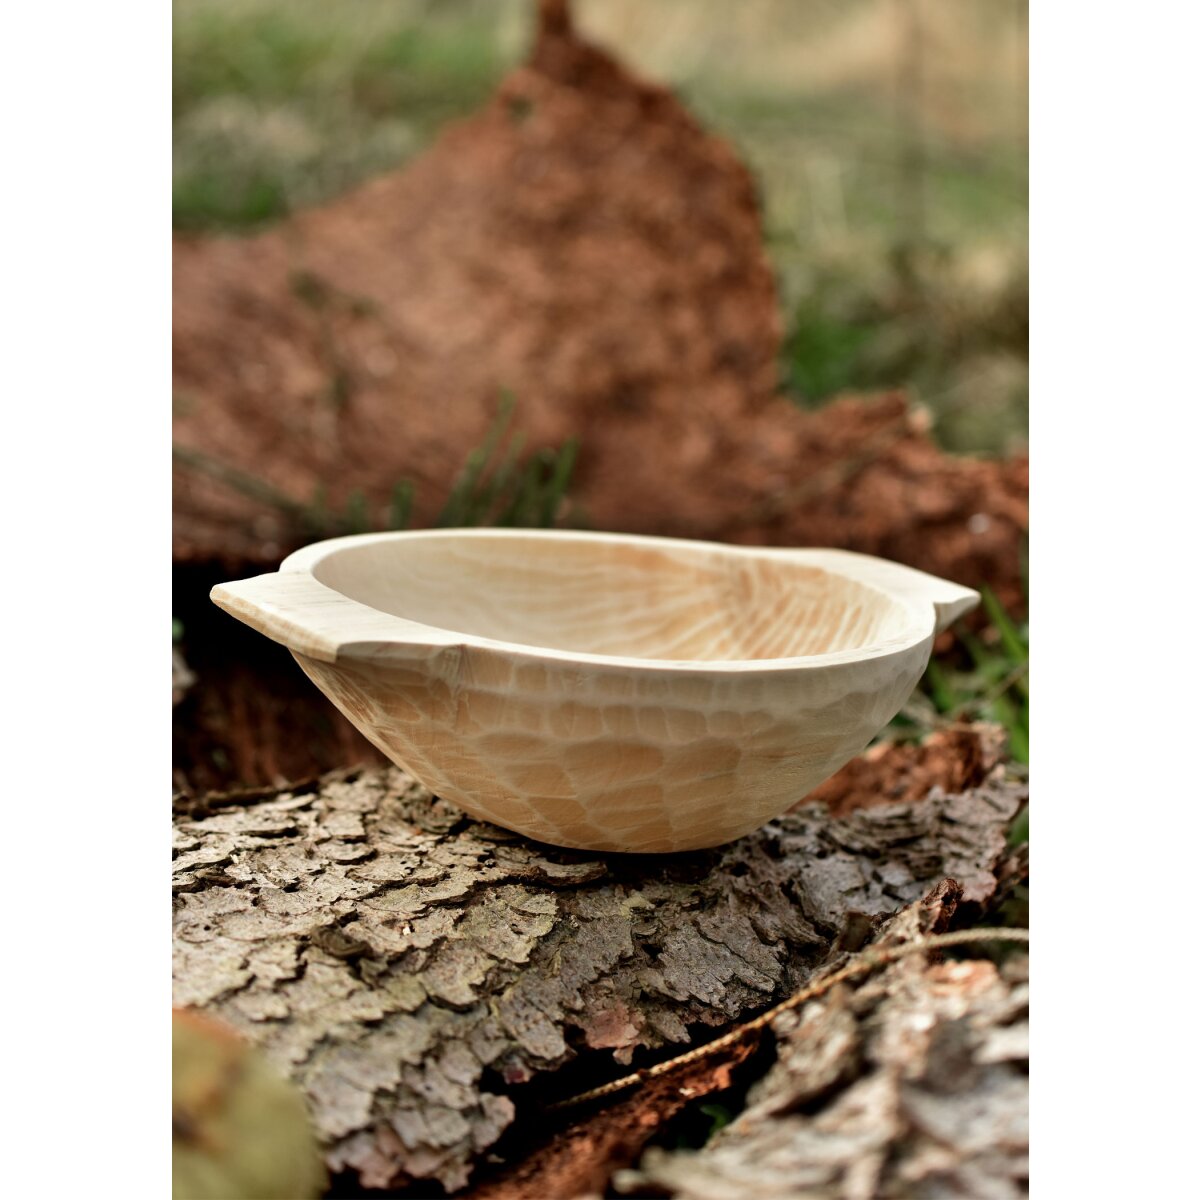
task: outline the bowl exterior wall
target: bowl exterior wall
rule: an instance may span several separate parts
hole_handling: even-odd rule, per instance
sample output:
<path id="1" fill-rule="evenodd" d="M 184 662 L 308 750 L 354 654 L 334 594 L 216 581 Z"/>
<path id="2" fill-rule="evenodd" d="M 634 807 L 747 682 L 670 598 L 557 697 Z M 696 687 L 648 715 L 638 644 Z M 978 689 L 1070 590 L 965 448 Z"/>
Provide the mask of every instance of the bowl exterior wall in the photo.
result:
<path id="1" fill-rule="evenodd" d="M 548 843 L 597 851 L 672 852 L 715 846 L 743 835 L 790 808 L 859 752 L 902 706 L 925 668 L 931 646 L 931 639 L 888 655 L 803 669 L 718 671 L 583 666 L 475 646 L 446 646 L 407 661 L 359 659 L 329 663 L 294 655 L 310 679 L 377 748 L 431 790 L 474 816 Z"/>

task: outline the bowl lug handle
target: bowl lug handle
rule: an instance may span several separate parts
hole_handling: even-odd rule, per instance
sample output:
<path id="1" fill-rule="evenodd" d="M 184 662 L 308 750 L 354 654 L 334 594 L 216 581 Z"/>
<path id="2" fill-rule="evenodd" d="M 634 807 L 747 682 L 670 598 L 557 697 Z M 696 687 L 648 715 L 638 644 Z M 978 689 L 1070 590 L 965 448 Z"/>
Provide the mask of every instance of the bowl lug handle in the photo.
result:
<path id="1" fill-rule="evenodd" d="M 981 598 L 977 591 L 942 579 L 910 567 L 872 556 L 837 550 L 823 550 L 804 555 L 804 560 L 850 576 L 868 585 L 914 600 L 931 602 L 935 615 L 935 634 L 940 634 L 958 619 L 978 606 Z"/>
<path id="2" fill-rule="evenodd" d="M 319 582 L 307 571 L 280 571 L 218 585 L 209 594 L 214 603 L 239 620 L 300 655 L 329 663 L 350 657 L 380 658 L 400 655 L 408 658 L 451 643 L 454 639 L 450 632 L 423 625 L 368 607 Z"/>

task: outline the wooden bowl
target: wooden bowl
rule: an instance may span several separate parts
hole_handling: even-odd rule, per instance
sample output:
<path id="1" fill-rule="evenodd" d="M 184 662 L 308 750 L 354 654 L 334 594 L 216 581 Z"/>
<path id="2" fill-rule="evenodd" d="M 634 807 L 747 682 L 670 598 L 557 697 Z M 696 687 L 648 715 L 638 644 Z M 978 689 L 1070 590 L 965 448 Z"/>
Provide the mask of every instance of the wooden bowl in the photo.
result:
<path id="1" fill-rule="evenodd" d="M 217 586 L 211 596 L 220 607 L 289 649 L 310 679 L 373 744 L 431 790 L 483 819 L 548 843 L 602 851 L 670 852 L 713 846 L 741 836 L 792 806 L 864 748 L 897 712 L 925 670 L 935 633 L 978 603 L 978 593 L 880 559 L 825 549 L 771 549 L 612 534 L 490 529 L 456 529 L 345 537 L 317 543 L 286 558 L 279 572 Z"/>

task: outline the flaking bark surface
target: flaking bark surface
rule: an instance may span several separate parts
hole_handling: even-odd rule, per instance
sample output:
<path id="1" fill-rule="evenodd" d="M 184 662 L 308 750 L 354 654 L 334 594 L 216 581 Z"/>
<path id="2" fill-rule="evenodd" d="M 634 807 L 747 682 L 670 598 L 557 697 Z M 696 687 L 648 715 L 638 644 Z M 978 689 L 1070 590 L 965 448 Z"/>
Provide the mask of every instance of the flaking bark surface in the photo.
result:
<path id="1" fill-rule="evenodd" d="M 1028 956 L 1008 956 L 1002 968 L 989 960 L 929 961 L 919 955 L 903 959 L 857 986 L 844 985 L 824 999 L 775 1020 L 779 1056 L 770 1071 L 751 1088 L 745 1110 L 695 1154 L 648 1150 L 638 1170 L 617 1174 L 617 1191 L 692 1200 L 865 1200 L 897 1196 L 943 1200 L 1017 1200 L 1028 1193 Z M 875 944 L 906 941 L 925 930 L 921 906 L 913 906 L 890 920 Z"/>
<path id="2" fill-rule="evenodd" d="M 872 921 L 920 898 L 949 876 L 964 900 L 985 903 L 994 891 L 1007 823 L 1024 797 L 1024 787 L 996 777 L 961 794 L 934 793 L 914 805 L 889 804 L 834 819 L 820 804 L 804 808 L 725 848 L 671 857 L 595 856 L 530 843 L 465 817 L 392 768 L 324 781 L 307 789 L 184 805 L 175 822 L 175 1002 L 209 1011 L 243 1032 L 303 1088 L 331 1172 L 354 1172 L 365 1187 L 389 1187 L 431 1177 L 456 1190 L 514 1119 L 524 1084 L 582 1058 L 628 1064 L 636 1051 L 681 1046 L 776 1002 L 870 934 Z"/>

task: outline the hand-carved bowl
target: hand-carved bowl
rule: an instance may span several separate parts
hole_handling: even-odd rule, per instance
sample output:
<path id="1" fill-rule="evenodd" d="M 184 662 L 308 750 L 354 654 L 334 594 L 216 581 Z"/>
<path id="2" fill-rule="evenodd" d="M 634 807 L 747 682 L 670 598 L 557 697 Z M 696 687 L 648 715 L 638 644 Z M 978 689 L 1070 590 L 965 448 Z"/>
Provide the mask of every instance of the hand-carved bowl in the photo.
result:
<path id="1" fill-rule="evenodd" d="M 604 851 L 669 852 L 712 846 L 739 837 L 789 808 L 863 749 L 900 708 L 926 667 L 935 634 L 979 601 L 975 592 L 883 560 L 835 550 L 758 548 L 610 534 L 484 529 L 363 535 L 319 542 L 288 557 L 279 572 L 215 587 L 211 598 L 229 613 L 289 648 L 306 674 L 374 745 L 430 789 L 476 816 L 548 843 Z"/>

